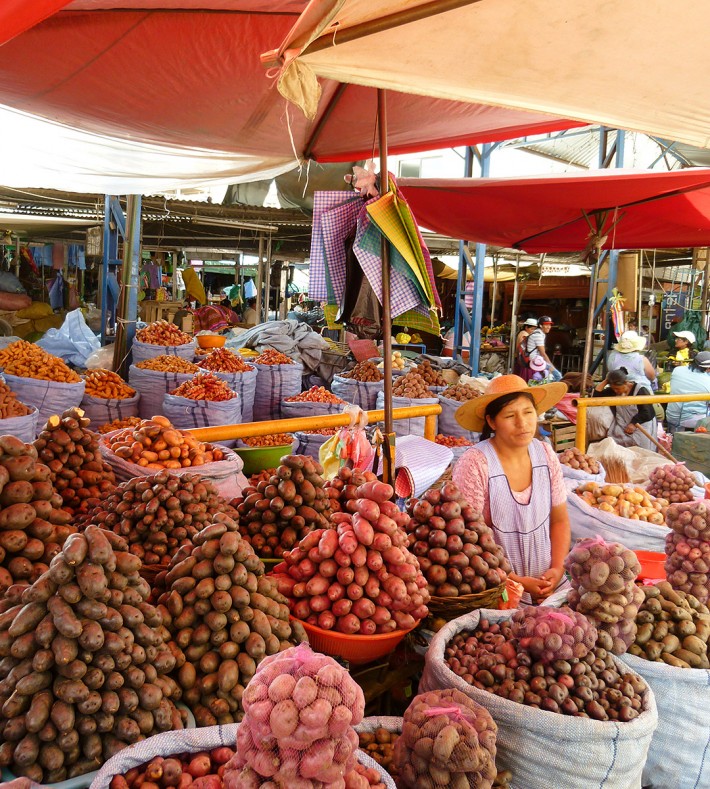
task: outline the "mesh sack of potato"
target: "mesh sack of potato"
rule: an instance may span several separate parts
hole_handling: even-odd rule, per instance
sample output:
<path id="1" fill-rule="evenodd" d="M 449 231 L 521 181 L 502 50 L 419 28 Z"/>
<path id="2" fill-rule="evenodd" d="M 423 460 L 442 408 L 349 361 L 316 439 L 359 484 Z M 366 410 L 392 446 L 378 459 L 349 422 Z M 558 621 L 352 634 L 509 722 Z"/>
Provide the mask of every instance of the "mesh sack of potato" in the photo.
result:
<path id="1" fill-rule="evenodd" d="M 112 468 L 101 456 L 98 435 L 88 429 L 89 421 L 82 409 L 72 408 L 60 416 L 54 415 L 48 419 L 34 444 L 40 460 L 48 466 L 51 472 L 50 479 L 61 496 L 64 509 L 74 515 L 86 512 L 98 503 L 101 496 L 115 487 L 116 481 Z"/>
<path id="2" fill-rule="evenodd" d="M 665 569 L 669 583 L 677 590 L 693 595 L 702 603 L 706 604 L 710 598 L 710 509 L 704 499 L 687 503 L 671 504 L 666 513 L 667 523 L 672 530 L 666 537 L 665 551 L 666 555 Z"/>
<path id="3" fill-rule="evenodd" d="M 294 547 L 299 540 L 315 528 L 328 528 L 330 511 L 328 495 L 324 489 L 323 469 L 317 461 L 307 456 L 286 455 L 269 480 L 261 480 L 255 488 L 247 485 L 239 496 L 231 502 L 240 515 L 240 531 L 245 540 L 251 544 L 258 555 L 264 558 L 281 557 L 284 552 Z"/>
<path id="4" fill-rule="evenodd" d="M 47 465 L 38 461 L 38 452 L 32 444 L 24 444 L 15 436 L 0 436 L 0 593 L 4 593 L 11 585 L 32 583 L 44 572 L 55 555 L 59 552 L 67 537 L 77 529 L 71 524 L 72 516 L 62 508 L 62 498 L 53 485 L 51 479 L 52 473 Z"/>
<path id="5" fill-rule="evenodd" d="M 458 690 L 445 688 L 417 695 L 404 714 L 401 736 L 397 739 L 394 749 L 394 759 L 397 766 L 399 784 L 407 789 L 466 789 L 473 786 L 482 789 L 491 789 L 497 772 L 495 764 L 497 727 L 487 710 Z"/>
<path id="6" fill-rule="evenodd" d="M 180 651 L 177 679 L 183 691 L 183 699 L 191 707 L 199 726 L 233 722 L 242 718 L 242 694 L 262 660 L 306 639 L 298 624 L 291 625 L 285 598 L 278 593 L 275 580 L 264 575 L 264 566 L 248 543 L 240 538 L 235 521 L 218 514 L 214 522 L 192 537 L 193 547 L 182 550 L 176 555 L 164 579 L 165 592 L 158 599 L 164 623 Z"/>
<path id="7" fill-rule="evenodd" d="M 590 620 L 566 606 L 559 609 L 526 606 L 515 611 L 512 616 L 511 633 L 517 640 L 520 648 L 542 663 L 550 664 L 557 660 L 564 661 L 584 659 L 594 647 L 597 639 L 597 632 Z"/>
<path id="8" fill-rule="evenodd" d="M 634 640 L 636 633 L 636 616 L 643 599 L 643 592 L 635 583 L 641 568 L 636 554 L 619 543 L 607 543 L 600 537 L 579 541 L 565 558 L 565 568 L 570 576 L 572 588 L 568 596 L 569 606 L 587 617 L 597 628 L 599 645 L 616 655 L 622 655 Z"/>
<path id="9" fill-rule="evenodd" d="M 160 612 L 146 602 L 150 589 L 139 574 L 140 560 L 126 551 L 124 539 L 90 524 L 83 534 L 72 534 L 40 579 L 14 597 L 15 605 L 0 615 L 0 700 L 2 704 L 0 711 L 0 764 L 39 783 L 55 783 L 96 769 L 117 751 L 156 732 L 183 727 L 181 715 L 172 701 L 180 696 L 177 684 L 168 675 L 175 665 L 175 657 L 166 645 Z"/>
<path id="10" fill-rule="evenodd" d="M 270 781 L 277 786 L 299 781 L 298 786 L 317 788 L 344 784 L 345 775 L 355 767 L 358 737 L 353 727 L 362 721 L 364 710 L 364 693 L 346 670 L 331 658 L 314 652 L 305 643 L 264 659 L 244 692 L 243 699 L 245 714 L 237 733 L 237 754 L 229 766 L 238 774 L 231 778 L 225 770 L 225 786 L 259 786 L 261 782 Z"/>
<path id="11" fill-rule="evenodd" d="M 662 498 L 672 503 L 692 501 L 694 497 L 692 490 L 698 483 L 693 474 L 684 464 L 658 466 L 652 471 L 649 478 L 649 484 L 647 488 L 650 494 L 658 498 Z"/>

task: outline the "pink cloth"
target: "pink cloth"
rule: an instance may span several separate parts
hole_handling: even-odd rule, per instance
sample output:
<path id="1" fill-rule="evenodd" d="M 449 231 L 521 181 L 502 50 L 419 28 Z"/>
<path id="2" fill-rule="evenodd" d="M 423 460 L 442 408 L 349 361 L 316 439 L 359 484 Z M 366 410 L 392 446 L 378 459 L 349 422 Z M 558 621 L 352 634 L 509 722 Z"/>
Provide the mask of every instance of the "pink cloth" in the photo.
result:
<path id="1" fill-rule="evenodd" d="M 482 513 L 487 524 L 492 527 L 489 499 L 488 468 L 487 460 L 481 451 L 474 447 L 465 453 L 454 466 L 452 478 L 461 491 L 465 499 L 473 508 Z M 556 506 L 566 501 L 566 490 L 560 464 L 556 454 L 549 444 L 541 442 L 545 452 L 550 472 L 551 488 L 551 506 Z M 514 497 L 517 502 L 524 505 L 530 503 L 532 485 L 521 491 L 512 491 Z"/>

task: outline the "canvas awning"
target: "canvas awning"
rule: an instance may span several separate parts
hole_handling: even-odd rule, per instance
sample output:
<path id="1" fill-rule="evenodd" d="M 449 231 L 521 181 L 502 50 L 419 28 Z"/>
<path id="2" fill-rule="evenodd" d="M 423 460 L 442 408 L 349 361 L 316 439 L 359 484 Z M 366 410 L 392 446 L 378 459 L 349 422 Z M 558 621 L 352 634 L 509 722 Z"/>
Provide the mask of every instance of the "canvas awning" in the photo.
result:
<path id="1" fill-rule="evenodd" d="M 710 55 L 706 39 L 710 21 L 710 4 L 705 0 L 682 0 L 671 7 L 663 0 L 642 0 L 566 2 L 557 0 L 389 0 L 315 0 L 277 50 L 266 54 L 265 60 L 287 66 L 281 79 L 284 93 L 311 105 L 317 92 L 316 77 L 448 99 L 535 110 L 582 121 L 648 133 L 703 147 L 710 147 L 710 94 L 707 89 Z"/>
<path id="2" fill-rule="evenodd" d="M 352 161 L 373 156 L 376 137 L 376 100 L 374 90 L 329 80 L 323 84 L 323 101 L 313 121 L 287 105 L 260 61 L 260 53 L 286 36 L 307 4 L 304 0 L 77 0 L 32 27 L 27 27 L 63 4 L 57 0 L 14 0 L 0 11 L 0 42 L 10 37 L 0 48 L 0 104 L 13 109 L 14 115 L 0 114 L 0 143 L 6 155 L 1 180 L 6 186 L 63 188 L 68 190 L 145 193 L 175 188 L 179 184 L 234 183 L 272 177 L 296 166 L 299 160 Z M 401 153 L 511 138 L 572 126 L 576 123 L 533 112 L 393 93 L 390 97 L 388 126 L 390 150 Z M 37 125 L 30 116 L 40 116 L 47 120 Z"/>
<path id="3" fill-rule="evenodd" d="M 706 246 L 710 244 L 710 167 L 667 172 L 600 171 L 545 177 L 489 179 L 400 179 L 398 183 L 420 224 L 428 229 L 457 238 L 525 250 L 530 253 L 585 250 L 598 235 L 603 249 L 638 249 Z"/>

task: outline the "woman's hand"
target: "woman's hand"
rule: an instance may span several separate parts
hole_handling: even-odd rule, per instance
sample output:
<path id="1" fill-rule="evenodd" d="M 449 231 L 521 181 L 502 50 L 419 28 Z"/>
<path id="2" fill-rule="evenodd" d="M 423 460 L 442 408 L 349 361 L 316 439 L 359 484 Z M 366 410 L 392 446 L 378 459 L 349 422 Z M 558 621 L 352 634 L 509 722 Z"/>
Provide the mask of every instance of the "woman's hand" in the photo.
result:
<path id="1" fill-rule="evenodd" d="M 633 435 L 634 431 L 635 433 L 637 428 L 634 423 L 630 423 L 624 428 L 624 432 L 628 435 Z"/>
<path id="2" fill-rule="evenodd" d="M 564 573 L 563 567 L 551 567 L 541 575 L 539 580 L 543 583 L 542 593 L 544 597 L 548 596 L 556 589 L 560 582 Z"/>
<path id="3" fill-rule="evenodd" d="M 522 584 L 524 589 L 536 603 L 545 597 L 546 580 L 545 582 L 542 577 L 538 578 L 527 576 L 516 576 L 514 580 L 515 580 Z"/>

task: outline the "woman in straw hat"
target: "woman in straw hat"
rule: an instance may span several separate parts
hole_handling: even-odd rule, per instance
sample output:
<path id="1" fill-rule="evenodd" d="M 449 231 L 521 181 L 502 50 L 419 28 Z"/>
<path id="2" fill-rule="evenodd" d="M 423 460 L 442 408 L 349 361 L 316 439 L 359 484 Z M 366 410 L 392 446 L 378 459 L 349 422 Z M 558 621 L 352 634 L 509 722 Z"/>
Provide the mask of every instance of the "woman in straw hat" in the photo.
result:
<path id="1" fill-rule="evenodd" d="M 466 429 L 482 433 L 482 441 L 463 455 L 454 468 L 453 479 L 471 505 L 480 512 L 493 531 L 497 542 L 505 549 L 514 571 L 511 577 L 524 585 L 524 603 L 540 602 L 556 591 L 563 592 L 565 585 L 563 562 L 570 548 L 570 527 L 566 504 L 566 493 L 559 461 L 551 446 L 536 439 L 538 416 L 556 404 L 567 391 L 566 385 L 559 382 L 530 387 L 517 375 L 505 375 L 492 380 L 486 394 L 465 403 L 456 411 L 456 420 Z"/>
<path id="2" fill-rule="evenodd" d="M 634 331 L 628 331 L 623 333 L 608 355 L 607 368 L 610 372 L 624 367 L 627 371 L 627 375 L 631 380 L 640 385 L 652 390 L 656 377 L 656 371 L 648 358 L 641 353 L 646 348 L 646 339 Z"/>

